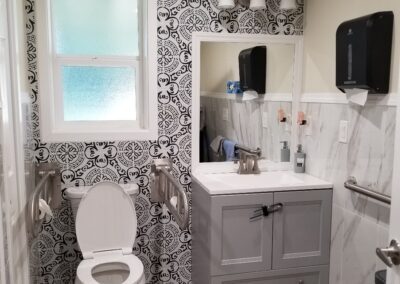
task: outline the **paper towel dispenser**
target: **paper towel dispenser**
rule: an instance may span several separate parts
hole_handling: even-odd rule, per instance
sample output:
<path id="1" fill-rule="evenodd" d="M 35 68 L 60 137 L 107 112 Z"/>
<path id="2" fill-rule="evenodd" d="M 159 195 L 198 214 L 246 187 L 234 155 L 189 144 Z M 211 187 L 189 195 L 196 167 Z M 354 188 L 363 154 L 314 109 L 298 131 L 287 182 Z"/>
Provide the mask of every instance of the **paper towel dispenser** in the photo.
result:
<path id="1" fill-rule="evenodd" d="M 384 12 L 379 12 L 369 15 L 344 22 L 338 27 L 336 35 L 336 85 L 343 93 L 345 89 L 353 89 L 355 88 L 368 90 L 370 94 L 388 94 L 389 88 L 392 41 L 394 14 L 389 10 Z"/>
<path id="2" fill-rule="evenodd" d="M 242 91 L 246 91 L 250 90 L 255 91 L 259 94 L 265 94 L 266 88 L 266 63 L 267 51 L 266 46 L 257 46 L 252 48 L 241 51 L 239 55 L 239 66 L 240 84 Z"/>

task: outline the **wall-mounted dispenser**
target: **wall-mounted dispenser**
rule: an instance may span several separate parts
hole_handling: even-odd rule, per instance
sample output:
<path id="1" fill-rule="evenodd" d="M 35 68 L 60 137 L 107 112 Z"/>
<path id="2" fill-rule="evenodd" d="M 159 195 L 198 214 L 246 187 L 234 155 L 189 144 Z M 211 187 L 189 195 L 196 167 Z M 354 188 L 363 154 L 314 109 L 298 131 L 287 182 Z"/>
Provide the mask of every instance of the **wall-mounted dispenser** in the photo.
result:
<path id="1" fill-rule="evenodd" d="M 346 89 L 362 89 L 366 90 L 371 94 L 388 94 L 389 88 L 392 41 L 394 14 L 390 11 L 379 12 L 369 15 L 344 22 L 338 27 L 336 35 L 336 85 L 342 92 L 346 92 Z"/>
<path id="2" fill-rule="evenodd" d="M 265 94 L 266 86 L 266 71 L 267 51 L 266 46 L 258 46 L 252 48 L 241 51 L 239 55 L 239 68 L 241 89 L 244 91 L 254 91 L 260 94 Z"/>

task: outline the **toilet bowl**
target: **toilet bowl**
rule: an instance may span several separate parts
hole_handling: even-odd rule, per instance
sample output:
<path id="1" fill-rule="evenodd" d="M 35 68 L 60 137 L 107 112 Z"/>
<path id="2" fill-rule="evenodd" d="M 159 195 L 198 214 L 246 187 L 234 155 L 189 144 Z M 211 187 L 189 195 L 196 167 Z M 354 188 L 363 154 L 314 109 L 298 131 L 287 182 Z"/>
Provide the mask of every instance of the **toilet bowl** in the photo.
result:
<path id="1" fill-rule="evenodd" d="M 142 263 L 132 252 L 132 248 L 136 237 L 137 221 L 136 213 L 133 200 L 134 201 L 138 191 L 137 185 L 125 185 L 123 189 L 121 186 L 111 182 L 103 182 L 97 184 L 92 187 L 84 187 L 67 189 L 67 196 L 71 201 L 74 213 L 76 217 L 76 231 L 77 239 L 83 255 L 83 259 L 77 268 L 76 283 L 89 284 L 102 283 L 113 284 L 145 284 L 144 268 Z"/>

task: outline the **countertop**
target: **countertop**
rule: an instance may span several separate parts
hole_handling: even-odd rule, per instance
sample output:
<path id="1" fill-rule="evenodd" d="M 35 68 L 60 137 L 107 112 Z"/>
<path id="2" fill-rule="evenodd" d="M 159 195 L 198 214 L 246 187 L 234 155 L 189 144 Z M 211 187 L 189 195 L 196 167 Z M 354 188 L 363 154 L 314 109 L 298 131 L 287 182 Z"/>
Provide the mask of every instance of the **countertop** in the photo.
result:
<path id="1" fill-rule="evenodd" d="M 219 173 L 215 174 L 211 173 L 206 173 L 199 171 L 195 171 L 192 176 L 192 179 L 199 184 L 211 195 L 239 194 L 250 193 L 270 192 L 289 191 L 311 190 L 314 189 L 329 189 L 333 188 L 333 184 L 307 174 L 298 174 L 291 171 L 266 171 L 256 175 L 240 175 L 236 173 Z"/>

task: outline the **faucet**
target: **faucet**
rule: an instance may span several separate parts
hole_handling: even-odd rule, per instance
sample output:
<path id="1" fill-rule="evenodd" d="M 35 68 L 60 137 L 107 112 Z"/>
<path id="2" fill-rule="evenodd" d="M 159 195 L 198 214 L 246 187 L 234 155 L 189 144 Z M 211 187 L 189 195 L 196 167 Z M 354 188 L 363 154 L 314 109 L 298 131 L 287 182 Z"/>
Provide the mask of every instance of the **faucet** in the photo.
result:
<path id="1" fill-rule="evenodd" d="M 258 166 L 258 160 L 260 159 L 261 155 L 261 150 L 262 149 L 258 148 L 255 150 L 239 145 L 235 146 L 238 150 L 239 154 L 239 165 L 238 174 L 260 174 L 260 170 Z"/>

